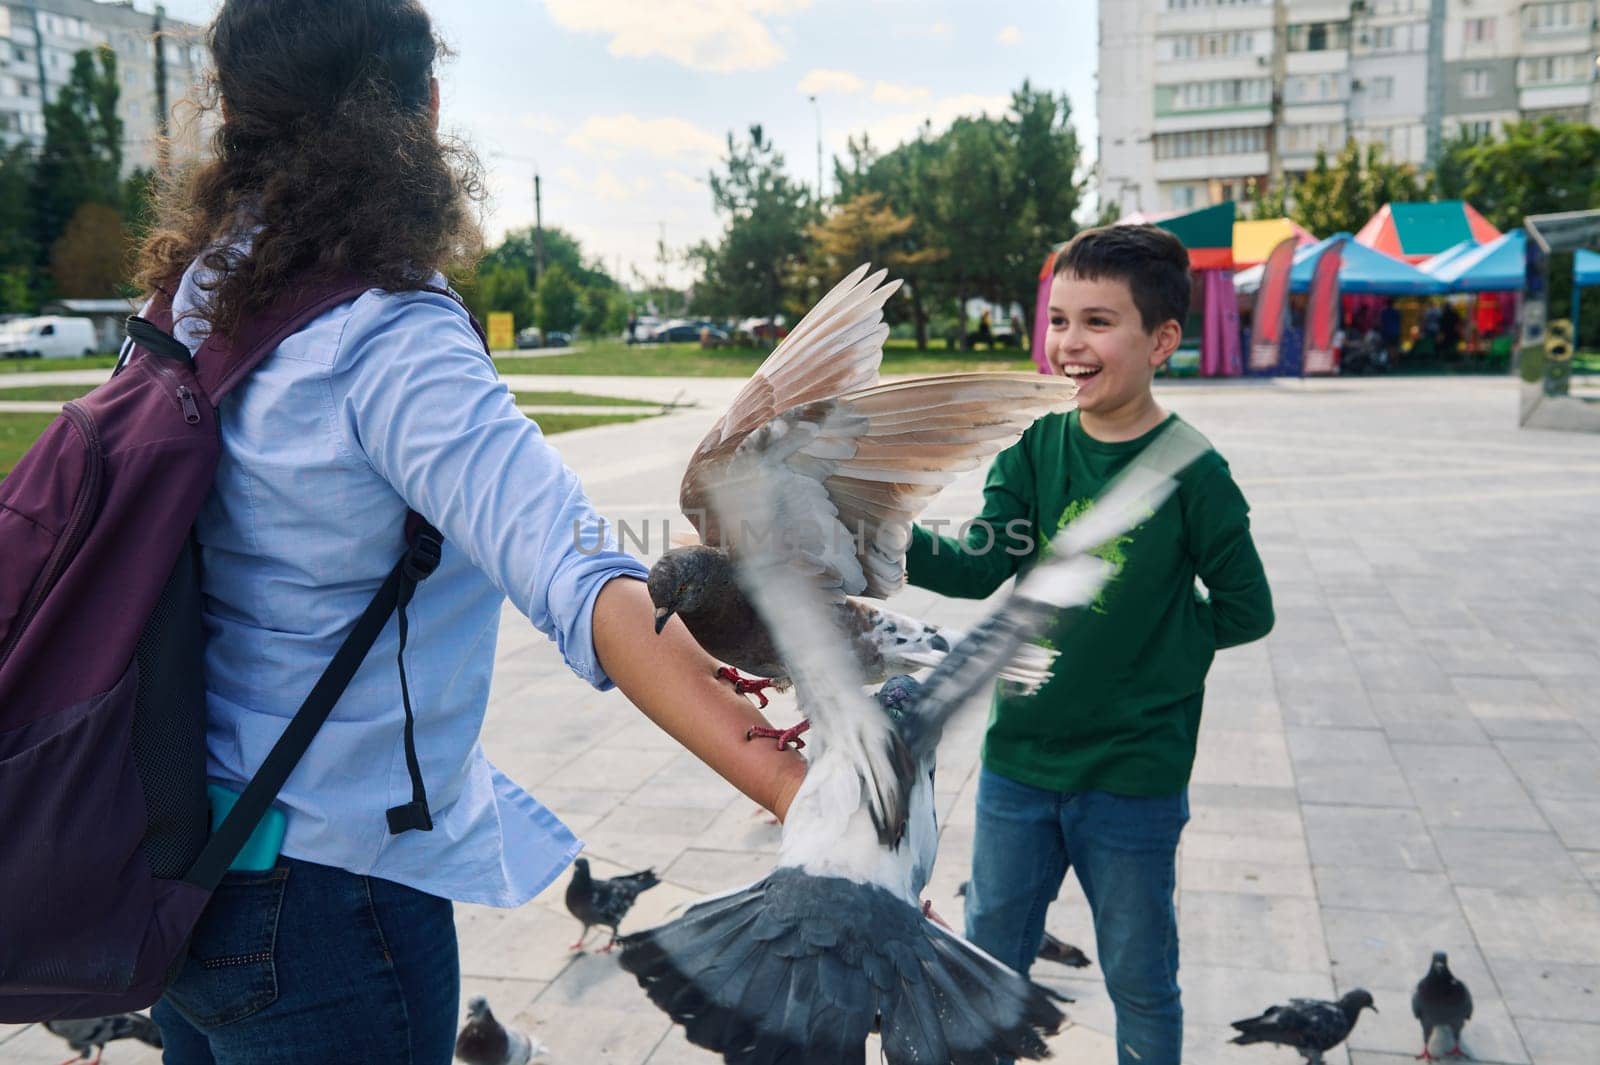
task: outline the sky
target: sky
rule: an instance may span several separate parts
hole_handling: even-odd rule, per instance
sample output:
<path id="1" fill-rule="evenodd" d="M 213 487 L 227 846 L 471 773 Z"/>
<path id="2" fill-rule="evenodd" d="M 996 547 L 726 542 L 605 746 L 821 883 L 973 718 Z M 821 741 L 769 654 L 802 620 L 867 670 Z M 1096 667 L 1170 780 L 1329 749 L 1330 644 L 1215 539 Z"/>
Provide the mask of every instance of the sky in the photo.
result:
<path id="1" fill-rule="evenodd" d="M 816 186 L 819 125 L 825 193 L 831 189 L 832 156 L 843 153 L 847 137 L 865 132 L 885 148 L 910 137 L 926 117 L 939 129 L 961 114 L 1003 114 L 1011 91 L 1024 81 L 1068 96 L 1087 160 L 1094 156 L 1097 0 L 461 0 L 423 0 L 454 55 L 441 69 L 442 126 L 470 142 L 485 164 L 491 198 L 484 224 L 491 242 L 534 221 L 533 174 L 540 173 L 543 222 L 574 234 L 585 250 L 628 283 L 660 277 L 657 243 L 663 237 L 670 253 L 665 280 L 678 285 L 691 279 L 681 251 L 720 232 L 706 177 L 726 154 L 726 136 L 760 123 L 797 180 Z M 217 7 L 215 0 L 164 0 L 171 17 L 206 22 Z"/>

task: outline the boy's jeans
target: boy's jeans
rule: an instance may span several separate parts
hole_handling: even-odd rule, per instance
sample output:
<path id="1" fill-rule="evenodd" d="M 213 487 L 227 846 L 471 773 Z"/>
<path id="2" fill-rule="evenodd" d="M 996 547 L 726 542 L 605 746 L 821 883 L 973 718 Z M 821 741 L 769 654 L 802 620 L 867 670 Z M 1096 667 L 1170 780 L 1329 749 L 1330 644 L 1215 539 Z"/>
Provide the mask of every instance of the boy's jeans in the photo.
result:
<path id="1" fill-rule="evenodd" d="M 971 881 L 966 899 L 966 938 L 1026 975 L 1042 942 L 1047 906 L 1054 900 L 1069 866 L 1075 870 L 1093 914 L 1100 963 L 1116 1015 L 1119 1065 L 1179 1065 L 1182 1041 L 1182 1009 L 1177 981 L 1178 943 L 1174 903 L 1176 846 L 1189 814 L 1186 791 L 1155 798 L 1122 796 L 1096 791 L 1065 793 L 1038 789 L 985 770 L 980 774 Z"/>

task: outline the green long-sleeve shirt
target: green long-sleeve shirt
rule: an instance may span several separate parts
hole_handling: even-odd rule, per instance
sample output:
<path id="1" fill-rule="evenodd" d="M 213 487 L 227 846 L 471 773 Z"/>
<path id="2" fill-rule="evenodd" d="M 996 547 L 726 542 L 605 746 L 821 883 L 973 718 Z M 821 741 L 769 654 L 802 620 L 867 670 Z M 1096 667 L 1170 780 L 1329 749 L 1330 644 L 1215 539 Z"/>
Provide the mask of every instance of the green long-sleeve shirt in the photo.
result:
<path id="1" fill-rule="evenodd" d="M 1223 458 L 1205 442 L 1206 452 L 1179 476 L 1179 489 L 1140 526 L 1096 550 L 1116 571 L 1094 606 L 1064 613 L 1049 638 L 1060 653 L 1052 680 L 1030 697 L 997 691 L 984 743 L 983 763 L 1003 776 L 1041 788 L 1068 791 L 1095 789 L 1130 795 L 1167 795 L 1186 786 L 1193 762 L 1207 671 L 1216 650 L 1259 639 L 1272 629 L 1273 615 L 1269 586 L 1249 532 L 1248 507 Z M 1174 414 L 1153 431 L 1128 442 L 1106 443 L 1086 435 L 1075 411 L 1041 418 L 1009 449 L 997 456 L 987 479 L 983 511 L 958 540 L 915 526 L 906 561 L 909 582 L 950 597 L 985 598 L 1030 561 L 1058 529 L 1091 506 L 1094 496 L 1164 428 L 1200 435 Z"/>

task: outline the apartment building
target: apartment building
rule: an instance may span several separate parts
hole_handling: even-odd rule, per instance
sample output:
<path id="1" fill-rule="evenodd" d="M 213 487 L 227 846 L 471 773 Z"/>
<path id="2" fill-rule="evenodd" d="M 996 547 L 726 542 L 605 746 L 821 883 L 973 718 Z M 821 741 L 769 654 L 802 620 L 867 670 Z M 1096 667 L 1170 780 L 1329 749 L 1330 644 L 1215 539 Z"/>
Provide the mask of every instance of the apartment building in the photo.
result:
<path id="1" fill-rule="evenodd" d="M 68 81 L 77 51 L 107 46 L 115 51 L 120 82 L 118 110 L 124 129 L 123 169 L 155 165 L 163 109 L 168 117 L 201 79 L 204 62 L 201 27 L 168 18 L 156 7 L 135 8 L 131 2 L 96 2 L 92 0 L 0 0 L 0 146 L 8 148 L 22 141 L 42 143 L 44 135 L 44 106 Z M 198 150 L 201 133 L 194 123 L 181 120 L 168 122 L 175 150 L 184 155 Z"/>
<path id="2" fill-rule="evenodd" d="M 1348 138 L 1382 144 L 1391 158 L 1426 165 L 1443 140 L 1460 133 L 1486 135 L 1508 120 L 1549 115 L 1584 121 L 1600 121 L 1596 58 L 1600 32 L 1600 1 L 1586 0 L 1101 0 L 1098 91 L 1100 195 L 1123 211 L 1187 209 L 1245 197 L 1250 186 L 1276 170 L 1291 175 L 1309 170 L 1319 149 L 1335 152 Z"/>

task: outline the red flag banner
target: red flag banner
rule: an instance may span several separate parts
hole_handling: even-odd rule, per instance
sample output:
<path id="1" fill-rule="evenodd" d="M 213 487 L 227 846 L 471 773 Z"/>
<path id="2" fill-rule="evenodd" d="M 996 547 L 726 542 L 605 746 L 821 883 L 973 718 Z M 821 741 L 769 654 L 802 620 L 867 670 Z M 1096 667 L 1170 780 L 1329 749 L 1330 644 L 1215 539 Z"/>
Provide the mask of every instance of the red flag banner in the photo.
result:
<path id="1" fill-rule="evenodd" d="M 1335 371 L 1334 352 L 1334 336 L 1339 320 L 1339 283 L 1338 276 L 1342 261 L 1343 240 L 1335 240 L 1324 250 L 1314 267 L 1306 313 L 1305 345 L 1302 366 L 1302 374 L 1331 374 Z"/>
<path id="2" fill-rule="evenodd" d="M 1249 368 L 1253 371 L 1271 370 L 1278 365 L 1287 313 L 1287 304 L 1290 275 L 1296 244 L 1294 237 L 1286 237 L 1276 246 L 1265 261 L 1261 283 L 1257 291 L 1251 323 L 1251 345 L 1249 355 Z"/>

